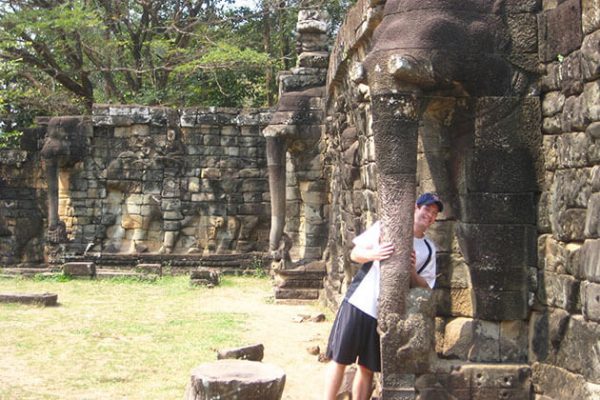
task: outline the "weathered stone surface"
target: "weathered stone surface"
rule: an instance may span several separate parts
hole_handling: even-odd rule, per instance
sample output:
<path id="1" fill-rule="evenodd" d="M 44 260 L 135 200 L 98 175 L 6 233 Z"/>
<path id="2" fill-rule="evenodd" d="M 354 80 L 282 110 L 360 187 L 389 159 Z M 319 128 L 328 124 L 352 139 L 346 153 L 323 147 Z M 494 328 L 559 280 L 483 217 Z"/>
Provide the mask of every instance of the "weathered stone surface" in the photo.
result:
<path id="1" fill-rule="evenodd" d="M 576 312 L 582 308 L 579 300 L 579 284 L 580 282 L 571 276 L 557 274 L 546 271 L 540 284 L 540 288 L 538 289 L 539 297 L 542 303 L 550 306 L 559 307 L 571 312 Z"/>
<path id="2" fill-rule="evenodd" d="M 581 5 L 579 0 L 567 0 L 562 2 L 558 7 L 543 12 L 540 16 L 538 30 L 538 34 L 540 57 L 544 62 L 552 61 L 559 55 L 566 55 L 580 46 L 582 41 L 581 24 Z"/>
<path id="3" fill-rule="evenodd" d="M 303 300 L 315 300 L 319 298 L 319 289 L 301 288 L 300 289 L 294 288 L 280 287 L 275 289 L 275 298 L 279 300 L 288 300 L 292 299 Z"/>
<path id="4" fill-rule="evenodd" d="M 475 296 L 472 288 L 465 288 L 463 289 L 438 289 L 434 291 L 435 302 L 437 311 L 436 312 L 437 315 L 450 316 L 458 316 L 473 317 L 475 314 Z"/>
<path id="5" fill-rule="evenodd" d="M 539 249 L 540 253 L 538 257 L 544 263 L 539 266 L 547 271 L 559 273 L 560 274 L 568 274 L 578 278 L 582 277 L 580 265 L 580 255 L 581 245 L 576 243 L 570 243 L 566 244 L 562 242 L 557 241 L 549 235 L 545 235 L 539 238 Z"/>
<path id="6" fill-rule="evenodd" d="M 532 366 L 532 377 L 535 384 L 536 392 L 540 393 L 552 399 L 579 399 L 592 400 L 597 393 L 592 387 L 588 387 L 584 379 L 581 375 L 574 374 L 565 369 L 542 363 L 534 363 Z"/>
<path id="7" fill-rule="evenodd" d="M 500 351 L 500 361 L 505 362 L 520 363 L 527 362 L 528 352 L 528 326 L 525 320 L 515 320 L 513 321 L 504 321 L 500 322 Z"/>
<path id="8" fill-rule="evenodd" d="M 95 263 L 91 262 L 71 262 L 63 264 L 62 268 L 63 274 L 74 277 L 86 277 L 93 278 L 96 274 L 96 267 Z"/>
<path id="9" fill-rule="evenodd" d="M 191 380 L 186 391 L 185 400 L 205 400 L 221 398 L 227 398 L 233 400 L 277 400 L 281 399 L 285 383 L 285 374 L 282 369 L 274 365 L 251 361 L 241 360 L 220 360 L 215 362 L 203 364 L 192 370 Z"/>
<path id="10" fill-rule="evenodd" d="M 55 306 L 58 304 L 57 301 L 58 295 L 51 293 L 36 294 L 14 293 L 0 293 L 0 303 L 9 303 L 32 304 L 46 306 Z"/>
<path id="11" fill-rule="evenodd" d="M 581 253 L 581 258 L 582 274 L 584 278 L 592 282 L 600 283 L 600 240 L 586 240 L 582 248 Z"/>
<path id="12" fill-rule="evenodd" d="M 461 222 L 471 223 L 494 224 L 509 224 L 513 223 L 526 224 L 534 224 L 535 220 L 534 201 L 532 193 L 505 193 L 501 194 L 491 193 L 473 193 L 471 194 L 465 194 L 460 196 L 461 218 Z"/>
<path id="13" fill-rule="evenodd" d="M 220 284 L 220 272 L 216 270 L 208 268 L 199 268 L 191 273 L 190 277 L 190 281 L 192 285 L 212 286 L 216 286 Z"/>
<path id="14" fill-rule="evenodd" d="M 561 112 L 565 102 L 565 98 L 564 94 L 558 91 L 553 91 L 545 94 L 542 102 L 542 116 L 549 117 Z"/>
<path id="15" fill-rule="evenodd" d="M 557 164 L 558 168 L 568 168 L 585 167 L 589 165 L 589 152 L 593 145 L 592 138 L 587 134 L 583 132 L 577 132 L 575 133 L 568 133 L 558 136 L 556 144 L 558 157 Z"/>
<path id="16" fill-rule="evenodd" d="M 422 400 L 433 400 L 450 399 L 459 400 L 484 399 L 495 399 L 502 398 L 520 400 L 530 398 L 532 380 L 530 366 L 523 364 L 500 365 L 490 364 L 457 364 L 451 366 L 450 372 L 446 373 L 439 372 L 434 375 L 423 375 L 418 378 L 415 385 L 419 391 Z"/>
<path id="17" fill-rule="evenodd" d="M 600 336 L 600 325 L 590 321 L 586 321 L 582 316 L 578 315 L 570 318 L 564 337 L 557 352 L 556 365 L 582 375 L 587 381 L 596 382 L 600 382 L 600 356 L 594 351 L 589 351 L 598 345 L 598 339 Z"/>
<path id="18" fill-rule="evenodd" d="M 252 361 L 262 361 L 264 354 L 264 344 L 257 344 L 255 345 L 247 346 L 236 348 L 224 349 L 218 350 L 217 355 L 217 359 L 238 359 Z"/>
<path id="19" fill-rule="evenodd" d="M 600 75 L 600 29 L 598 31 L 586 36 L 583 41 L 581 50 L 582 58 L 582 72 L 585 80 L 590 81 L 593 79 L 597 79 Z M 598 0 L 590 0 L 594 2 Z"/>
<path id="20" fill-rule="evenodd" d="M 155 263 L 141 263 L 136 266 L 136 270 L 142 273 L 147 274 L 155 274 L 158 276 L 162 276 L 162 264 L 158 263 L 154 264 Z"/>
<path id="21" fill-rule="evenodd" d="M 593 193 L 590 197 L 586 214 L 585 227 L 585 231 L 584 231 L 586 238 L 598 238 L 600 235 L 600 193 Z"/>
<path id="22" fill-rule="evenodd" d="M 457 318 L 447 323 L 444 335 L 444 346 L 443 353 L 445 357 L 464 359 L 471 361 L 482 362 L 496 362 L 500 361 L 500 326 L 496 323 L 489 322 L 464 318 Z"/>
<path id="23" fill-rule="evenodd" d="M 581 287 L 581 294 L 582 312 L 584 317 L 588 320 L 596 322 L 600 322 L 600 284 L 593 283 L 587 282 L 582 282 Z"/>
<path id="24" fill-rule="evenodd" d="M 600 1 L 596 0 L 582 0 L 582 26 L 584 34 L 588 34 L 596 30 L 600 30 Z"/>

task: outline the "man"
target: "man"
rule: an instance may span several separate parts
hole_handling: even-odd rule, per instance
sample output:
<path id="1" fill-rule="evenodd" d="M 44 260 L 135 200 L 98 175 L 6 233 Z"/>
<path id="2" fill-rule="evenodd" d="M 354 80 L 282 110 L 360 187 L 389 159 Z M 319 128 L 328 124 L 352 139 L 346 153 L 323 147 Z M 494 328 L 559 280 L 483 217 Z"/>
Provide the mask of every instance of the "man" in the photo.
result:
<path id="1" fill-rule="evenodd" d="M 377 222 L 353 240 L 354 246 L 349 256 L 354 262 L 364 264 L 354 278 L 339 309 L 331 331 L 326 355 L 332 360 L 328 366 L 325 387 L 325 400 L 334 400 L 341 384 L 346 366 L 356 362 L 358 366 L 352 388 L 352 398 L 356 400 L 366 400 L 371 393 L 373 374 L 381 370 L 380 344 L 377 329 L 377 308 L 380 279 L 380 262 L 390 257 L 394 251 L 393 245 L 389 243 L 379 243 L 381 224 Z M 425 232 L 435 221 L 439 212 L 443 211 L 443 204 L 437 195 L 430 193 L 423 193 L 416 201 L 414 215 L 414 244 L 410 282 L 411 286 L 433 288 L 436 277 L 436 248 L 432 241 L 425 238 Z"/>

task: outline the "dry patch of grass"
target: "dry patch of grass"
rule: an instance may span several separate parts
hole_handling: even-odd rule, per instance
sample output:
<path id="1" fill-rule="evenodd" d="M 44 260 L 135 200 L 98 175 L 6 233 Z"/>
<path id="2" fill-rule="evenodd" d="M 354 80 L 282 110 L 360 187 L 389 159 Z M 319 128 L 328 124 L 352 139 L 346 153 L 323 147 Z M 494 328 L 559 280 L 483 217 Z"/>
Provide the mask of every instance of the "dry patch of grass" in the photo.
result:
<path id="1" fill-rule="evenodd" d="M 225 277 L 222 286 L 213 289 L 190 288 L 187 277 L 168 277 L 153 283 L 100 281 L 0 280 L 0 292 L 57 293 L 60 306 L 47 308 L 12 304 L 0 304 L 0 399 L 182 399 L 190 370 L 200 363 L 215 360 L 215 349 L 242 345 L 246 322 L 252 310 L 252 305 L 226 307 L 228 300 L 238 301 L 246 294 L 268 303 L 271 292 L 269 280 L 246 277 Z"/>

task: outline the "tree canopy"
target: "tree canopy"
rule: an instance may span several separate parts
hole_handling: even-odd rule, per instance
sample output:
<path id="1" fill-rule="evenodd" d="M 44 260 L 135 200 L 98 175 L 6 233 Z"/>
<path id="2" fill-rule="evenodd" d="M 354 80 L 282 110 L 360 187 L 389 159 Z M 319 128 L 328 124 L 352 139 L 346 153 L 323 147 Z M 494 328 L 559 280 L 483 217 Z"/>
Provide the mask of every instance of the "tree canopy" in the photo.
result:
<path id="1" fill-rule="evenodd" d="M 24 125 L 35 115 L 88 113 L 93 103 L 114 103 L 175 106 L 266 106 L 274 103 L 276 90 L 275 75 L 277 71 L 290 68 L 295 62 L 294 31 L 299 7 L 307 6 L 308 0 L 257 0 L 257 8 L 237 7 L 234 0 L 0 0 L 0 105 L 2 109 L 0 132 Z M 313 0 L 311 4 L 328 9 L 334 22 L 339 22 L 351 0 Z"/>

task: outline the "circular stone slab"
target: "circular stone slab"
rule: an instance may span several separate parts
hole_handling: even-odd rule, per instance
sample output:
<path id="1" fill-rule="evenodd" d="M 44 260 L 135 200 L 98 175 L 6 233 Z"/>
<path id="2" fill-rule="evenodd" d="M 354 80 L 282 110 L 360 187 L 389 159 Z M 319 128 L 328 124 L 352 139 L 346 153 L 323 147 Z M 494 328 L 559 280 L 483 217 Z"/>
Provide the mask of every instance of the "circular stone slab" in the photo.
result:
<path id="1" fill-rule="evenodd" d="M 282 395 L 285 383 L 285 372 L 281 368 L 274 365 L 253 361 L 230 359 L 225 359 L 203 364 L 192 370 L 191 380 L 186 395 L 186 400 L 207 400 L 211 399 L 252 400 L 280 400 Z"/>

